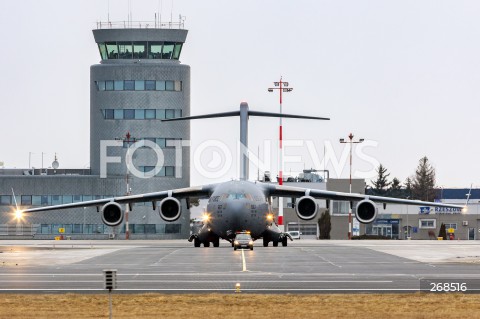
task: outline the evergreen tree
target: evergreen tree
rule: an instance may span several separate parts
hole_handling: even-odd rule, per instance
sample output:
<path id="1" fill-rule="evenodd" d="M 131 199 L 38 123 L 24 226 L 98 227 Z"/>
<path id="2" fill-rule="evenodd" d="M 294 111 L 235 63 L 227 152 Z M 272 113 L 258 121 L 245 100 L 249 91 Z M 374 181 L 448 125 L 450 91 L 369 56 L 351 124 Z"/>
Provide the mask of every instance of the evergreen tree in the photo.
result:
<path id="1" fill-rule="evenodd" d="M 430 163 L 426 156 L 419 160 L 419 164 L 416 170 L 415 175 L 412 182 L 412 189 L 413 197 L 420 200 L 427 201 L 434 201 L 435 197 L 437 191 L 434 189 L 435 185 L 435 170 Z"/>
<path id="2" fill-rule="evenodd" d="M 445 240 L 447 239 L 446 228 L 446 227 L 444 223 L 442 223 L 439 231 L 438 237 L 442 237 L 444 241 Z"/>
<path id="3" fill-rule="evenodd" d="M 401 197 L 403 192 L 401 183 L 399 179 L 395 177 L 392 181 L 390 187 L 388 191 L 388 196 L 395 197 Z"/>
<path id="4" fill-rule="evenodd" d="M 377 178 L 371 182 L 374 192 L 378 195 L 385 195 L 387 192 L 388 187 L 390 186 L 391 182 L 388 181 L 388 176 L 389 178 L 390 173 L 387 174 L 387 170 L 381 163 L 378 168 L 376 170 L 377 174 Z"/>
<path id="5" fill-rule="evenodd" d="M 412 199 L 413 194 L 413 190 L 412 187 L 413 183 L 412 181 L 413 177 L 408 177 L 405 181 L 405 188 L 404 197 Z"/>
<path id="6" fill-rule="evenodd" d="M 330 239 L 331 225 L 331 218 L 328 208 L 327 210 L 323 212 L 321 216 L 318 220 L 319 229 L 320 233 L 319 239 Z"/>

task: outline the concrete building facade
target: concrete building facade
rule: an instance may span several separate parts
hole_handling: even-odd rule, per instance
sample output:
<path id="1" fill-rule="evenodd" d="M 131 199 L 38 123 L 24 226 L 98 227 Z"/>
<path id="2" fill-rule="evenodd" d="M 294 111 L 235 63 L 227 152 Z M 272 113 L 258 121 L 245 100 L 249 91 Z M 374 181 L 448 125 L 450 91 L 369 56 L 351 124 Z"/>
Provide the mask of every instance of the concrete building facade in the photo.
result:
<path id="1" fill-rule="evenodd" d="M 11 206 L 16 202 L 23 207 L 55 205 L 104 198 L 186 187 L 190 185 L 190 163 L 188 143 L 190 136 L 190 125 L 188 121 L 164 123 L 163 119 L 190 115 L 190 67 L 180 63 L 180 56 L 188 31 L 183 29 L 139 28 L 126 28 L 116 29 L 108 28 L 92 30 L 95 40 L 98 45 L 101 62 L 90 67 L 90 169 L 84 169 L 4 169 L 0 170 L 0 236 L 17 238 L 28 237 L 51 239 L 60 235 L 77 239 L 90 238 L 125 238 L 125 224 L 114 228 L 104 226 L 96 208 L 75 209 L 46 212 L 29 215 L 20 223 L 13 219 Z M 184 201 L 181 218 L 173 223 L 165 223 L 152 208 L 152 204 L 136 204 L 129 216 L 130 238 L 188 238 L 190 214 Z M 12 194 L 12 187 L 16 194 L 15 199 Z"/>

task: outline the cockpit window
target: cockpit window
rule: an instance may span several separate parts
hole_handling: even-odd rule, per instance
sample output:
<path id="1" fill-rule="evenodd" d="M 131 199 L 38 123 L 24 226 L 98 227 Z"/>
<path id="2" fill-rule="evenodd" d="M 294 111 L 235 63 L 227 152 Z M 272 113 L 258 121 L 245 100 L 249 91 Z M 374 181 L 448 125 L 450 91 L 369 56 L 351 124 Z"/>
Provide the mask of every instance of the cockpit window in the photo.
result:
<path id="1" fill-rule="evenodd" d="M 228 198 L 230 199 L 239 200 L 237 199 L 242 199 L 246 197 L 244 193 L 230 193 Z"/>

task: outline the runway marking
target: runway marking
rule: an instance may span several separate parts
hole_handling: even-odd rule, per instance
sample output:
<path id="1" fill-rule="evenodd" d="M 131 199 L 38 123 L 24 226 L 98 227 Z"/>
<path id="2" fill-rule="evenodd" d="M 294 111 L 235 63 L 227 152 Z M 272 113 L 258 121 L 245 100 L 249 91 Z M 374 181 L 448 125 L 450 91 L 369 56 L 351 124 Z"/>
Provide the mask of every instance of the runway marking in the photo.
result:
<path id="1" fill-rule="evenodd" d="M 355 280 L 323 280 L 316 281 L 312 280 L 288 281 L 281 281 L 245 280 L 241 280 L 238 282 L 245 283 L 273 283 L 277 284 L 286 283 L 393 283 L 393 281 L 387 280 L 380 280 L 376 281 L 362 280 L 355 281 Z M 194 283 L 231 283 L 236 281 L 230 280 L 221 280 L 217 281 L 205 280 L 206 281 L 199 280 L 192 280 L 190 281 L 186 280 L 119 280 L 118 283 L 146 283 L 144 282 L 151 283 Z M 3 280 L 5 281 L 0 281 L 0 283 L 102 283 L 102 281 L 95 280 L 88 280 L 80 281 L 82 280 L 73 281 L 69 280 L 69 281 L 64 280 L 60 281 L 34 280 L 11 280 L 13 281 Z"/>
<path id="2" fill-rule="evenodd" d="M 246 265 L 245 254 L 244 256 L 244 251 L 245 250 L 241 249 L 242 253 L 242 262 L 243 268 L 242 270 L 243 272 L 247 271 Z"/>
<path id="3" fill-rule="evenodd" d="M 242 291 L 271 291 L 275 292 L 280 291 L 293 291 L 297 292 L 308 291 L 358 291 L 362 292 L 369 291 L 392 291 L 390 292 L 399 291 L 422 291 L 418 288 L 400 288 L 396 289 L 382 288 L 268 288 L 264 289 L 260 288 L 242 288 Z M 179 291 L 183 292 L 188 291 L 234 291 L 234 289 L 222 288 L 211 288 L 213 289 L 205 288 L 159 288 L 145 289 L 137 288 L 130 289 L 116 289 L 115 292 L 127 292 L 134 291 L 138 292 L 153 291 Z M 66 288 L 46 289 L 24 288 L 19 288 L 15 289 L 0 289 L 0 291 L 8 292 L 19 291 L 38 291 L 36 292 L 45 291 L 53 292 L 60 291 L 105 291 L 105 289 L 97 288 L 84 288 L 70 289 Z"/>

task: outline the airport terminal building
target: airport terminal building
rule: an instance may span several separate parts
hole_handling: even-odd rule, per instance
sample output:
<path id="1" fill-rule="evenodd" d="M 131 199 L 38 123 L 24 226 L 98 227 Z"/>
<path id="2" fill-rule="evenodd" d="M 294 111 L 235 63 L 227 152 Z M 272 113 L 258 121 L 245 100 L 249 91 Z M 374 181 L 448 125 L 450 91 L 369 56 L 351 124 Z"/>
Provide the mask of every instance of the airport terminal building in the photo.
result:
<path id="1" fill-rule="evenodd" d="M 480 189 L 462 189 L 454 188 L 450 189 L 444 188 L 437 193 L 442 197 L 434 200 L 436 201 L 459 205 L 465 205 L 468 193 L 470 193 L 467 210 L 463 212 L 455 209 L 437 208 L 403 205 L 388 204 L 385 208 L 382 204 L 377 204 L 378 214 L 374 222 L 366 225 L 358 223 L 353 217 L 353 235 L 376 235 L 395 240 L 407 239 L 436 240 L 442 224 L 446 227 L 448 239 L 471 240 L 480 240 Z M 326 200 L 316 200 L 319 208 L 317 218 L 310 221 L 300 220 L 295 212 L 293 198 L 283 198 L 284 204 L 284 219 L 285 231 L 300 231 L 303 238 L 319 238 L 318 218 L 327 208 Z M 332 229 L 330 234 L 332 239 L 348 239 L 348 214 L 350 203 L 346 201 L 332 201 L 328 205 L 331 216 Z M 317 183 L 304 178 L 294 178 L 289 182 L 284 180 L 284 185 L 349 193 L 349 179 L 317 179 Z M 352 179 L 352 193 L 365 194 L 365 179 Z M 278 212 L 278 198 L 273 204 L 273 209 Z M 355 215 L 355 203 L 352 211 Z M 309 169 L 306 174 L 311 174 Z"/>
<path id="2" fill-rule="evenodd" d="M 100 63 L 90 66 L 90 169 L 62 169 L 55 160 L 51 168 L 0 169 L 0 237 L 51 239 L 60 235 L 76 239 L 86 239 L 125 238 L 126 226 L 108 227 L 104 225 L 96 208 L 74 209 L 39 213 L 27 216 L 21 224 L 14 220 L 11 207 L 16 202 L 22 206 L 41 206 L 63 204 L 130 194 L 136 194 L 190 186 L 190 152 L 184 141 L 190 140 L 190 122 L 160 122 L 163 119 L 190 115 L 190 66 L 180 63 L 180 57 L 188 32 L 182 25 L 166 29 L 157 27 L 116 28 L 111 23 L 104 25 L 99 23 L 93 34 L 99 49 Z M 152 208 L 152 202 L 147 205 L 135 204 L 128 218 L 128 229 L 130 238 L 188 238 L 190 213 L 183 201 L 182 216 L 175 222 L 166 224 Z M 155 167 L 161 157 L 164 167 L 157 171 Z M 12 188 L 16 193 L 13 199 Z"/>

